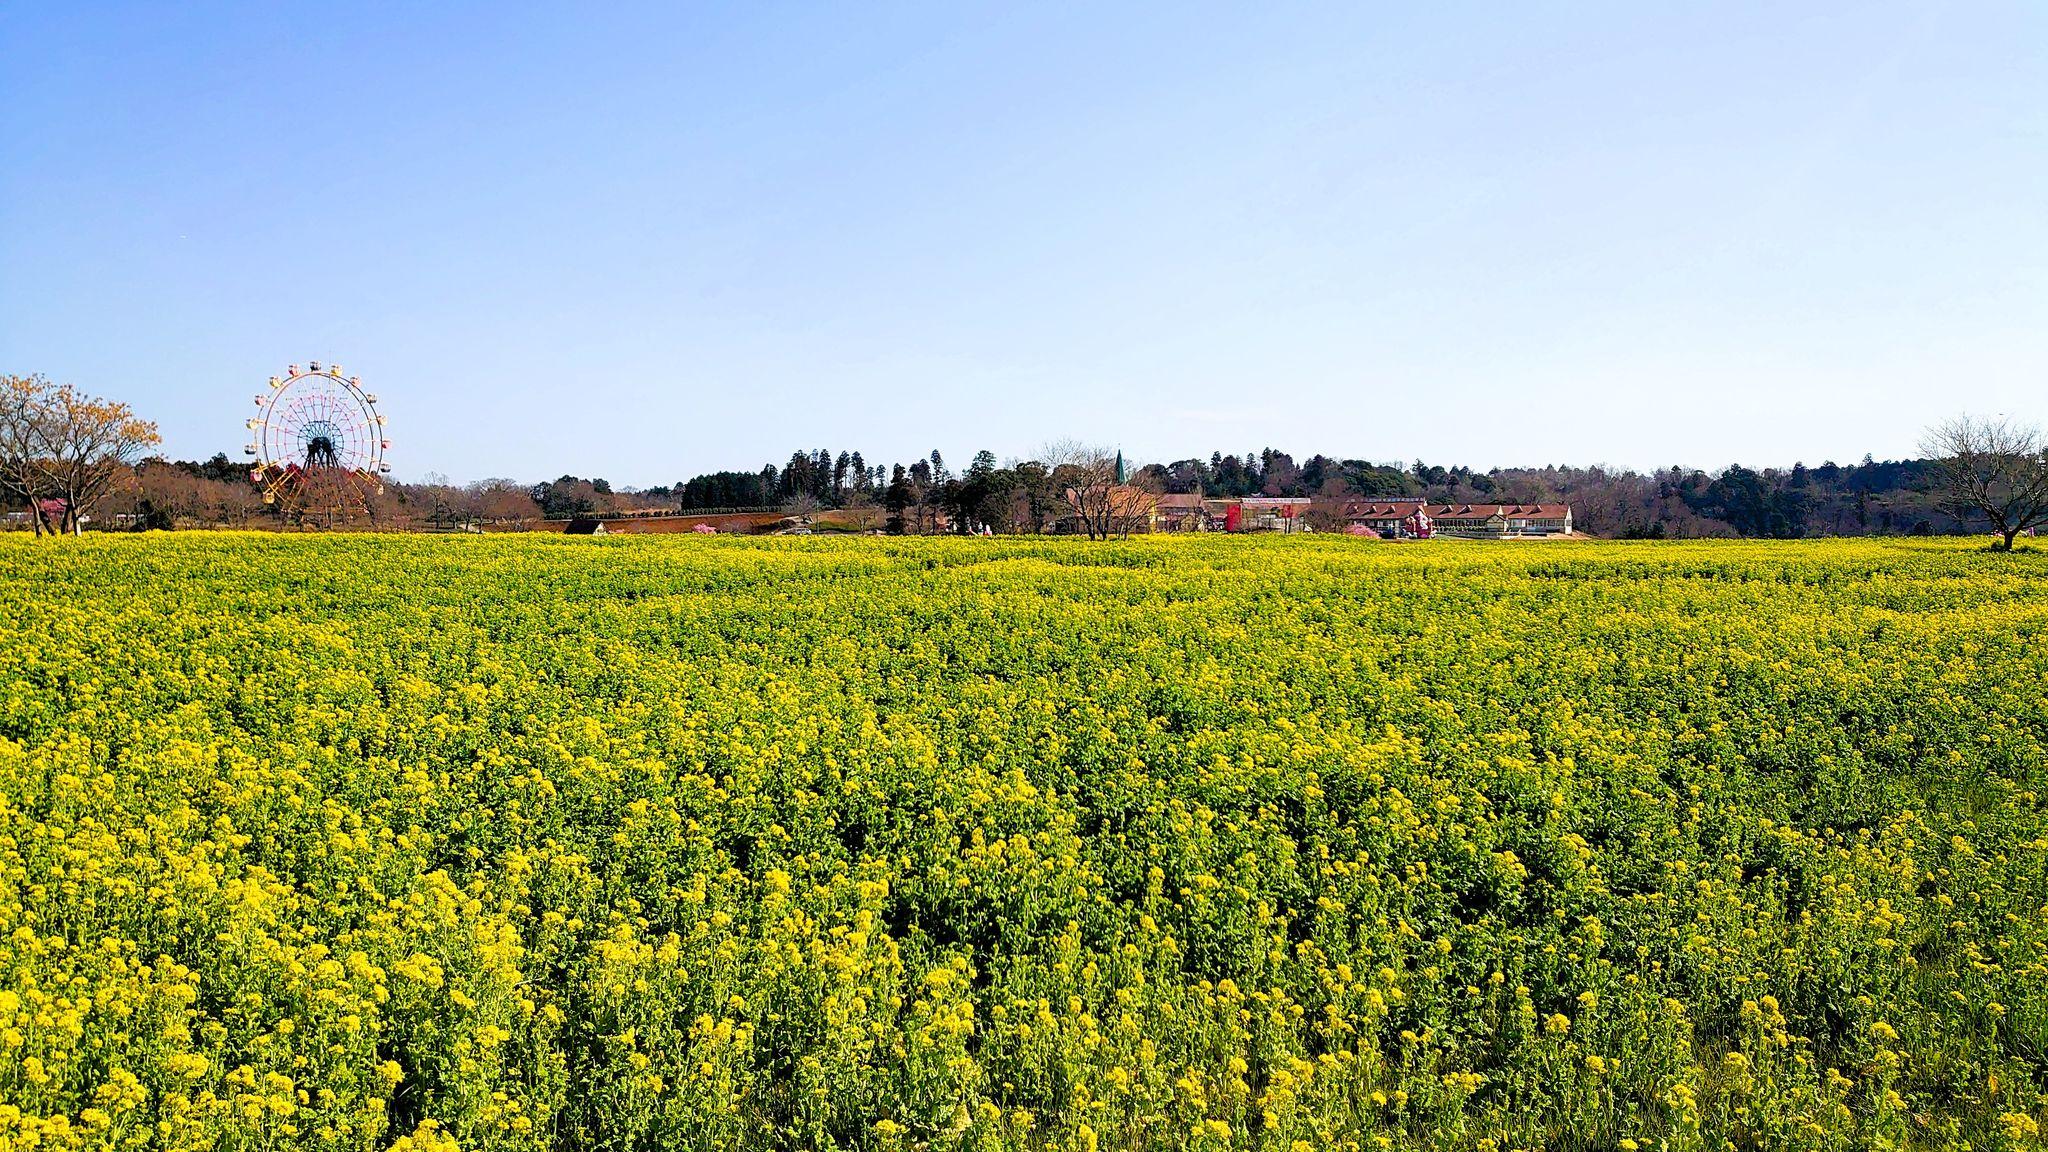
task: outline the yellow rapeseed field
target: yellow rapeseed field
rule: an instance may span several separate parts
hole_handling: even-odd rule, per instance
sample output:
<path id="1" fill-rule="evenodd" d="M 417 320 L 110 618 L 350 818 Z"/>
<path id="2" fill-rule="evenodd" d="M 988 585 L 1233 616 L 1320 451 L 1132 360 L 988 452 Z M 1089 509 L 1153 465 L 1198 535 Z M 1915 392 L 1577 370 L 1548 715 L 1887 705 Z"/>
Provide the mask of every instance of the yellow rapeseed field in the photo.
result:
<path id="1" fill-rule="evenodd" d="M 194 534 L 0 544 L 0 1152 L 22 1149 L 1386 1149 L 2039 1148 L 2048 1108 L 2048 557 L 1953 543 L 1390 545 L 1329 538 L 1064 541 L 308 537 Z"/>

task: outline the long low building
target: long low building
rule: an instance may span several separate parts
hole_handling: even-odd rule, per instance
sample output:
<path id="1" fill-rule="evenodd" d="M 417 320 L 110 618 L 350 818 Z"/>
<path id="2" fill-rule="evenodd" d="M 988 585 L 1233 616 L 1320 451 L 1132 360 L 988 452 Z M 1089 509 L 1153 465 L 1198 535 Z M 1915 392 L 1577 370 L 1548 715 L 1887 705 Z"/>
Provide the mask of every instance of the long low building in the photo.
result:
<path id="1" fill-rule="evenodd" d="M 1307 529 L 1364 528 L 1386 538 L 1427 538 L 1438 535 L 1465 538 L 1517 538 L 1568 535 L 1574 532 L 1572 507 L 1562 503 L 1446 503 L 1409 499 L 1333 501 L 1300 497 L 1237 497 L 1221 498 L 1171 494 L 1151 497 L 1152 513 L 1142 531 L 1290 532 Z"/>
<path id="2" fill-rule="evenodd" d="M 1197 494 L 1159 494 L 1120 484 L 1107 493 L 1114 533 L 1173 533 L 1177 531 L 1209 531 L 1213 533 L 1295 533 L 1299 531 L 1368 531 L 1386 539 L 1429 539 L 1435 535 L 1468 539 L 1512 539 L 1572 534 L 1571 504 L 1450 504 L 1428 500 L 1312 500 L 1307 496 L 1201 496 Z M 1053 525 L 1053 531 L 1082 531 L 1075 492 L 1068 491 L 1066 500 L 1074 511 Z"/>
<path id="3" fill-rule="evenodd" d="M 1342 511 L 1347 524 L 1362 525 L 1386 535 L 1425 537 L 1436 535 L 1485 538 L 1559 535 L 1574 532 L 1572 509 L 1569 504 L 1521 503 L 1433 503 L 1417 500 L 1348 501 Z"/>
<path id="4" fill-rule="evenodd" d="M 1306 497 L 1252 497 L 1206 498 L 1198 494 L 1166 494 L 1151 497 L 1150 531 L 1292 532 L 1302 530 L 1314 501 Z"/>

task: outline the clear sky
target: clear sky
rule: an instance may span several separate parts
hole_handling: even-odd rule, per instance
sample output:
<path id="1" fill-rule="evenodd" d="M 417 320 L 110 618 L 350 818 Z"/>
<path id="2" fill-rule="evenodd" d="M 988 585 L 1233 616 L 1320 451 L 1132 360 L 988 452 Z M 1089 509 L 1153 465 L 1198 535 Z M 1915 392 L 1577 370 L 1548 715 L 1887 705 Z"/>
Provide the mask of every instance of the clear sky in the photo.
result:
<path id="1" fill-rule="evenodd" d="M 2048 419 L 2048 5 L 1852 3 L 824 4 L 112 4 L 17 2 L 0 6 L 0 371 L 40 373 L 129 401 L 162 425 L 172 454 L 237 453 L 254 392 L 290 362 L 339 360 L 382 397 L 400 478 L 589 475 L 645 486 L 823 447 L 890 461 L 924 453 L 1026 455 L 1059 435 L 1119 445 L 1138 460 L 1257 449 L 1443 463 L 1782 464 L 1909 454 L 1922 425 L 1962 409 Z"/>

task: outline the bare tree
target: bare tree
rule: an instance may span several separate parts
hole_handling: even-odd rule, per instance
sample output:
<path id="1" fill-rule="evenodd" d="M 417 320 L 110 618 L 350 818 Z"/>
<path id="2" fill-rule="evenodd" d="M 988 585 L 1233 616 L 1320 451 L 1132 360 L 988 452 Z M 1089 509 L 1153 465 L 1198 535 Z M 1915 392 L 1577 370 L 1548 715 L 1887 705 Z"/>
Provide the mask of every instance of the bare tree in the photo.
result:
<path id="1" fill-rule="evenodd" d="M 474 482 L 465 491 L 473 503 L 477 517 L 484 522 L 500 524 L 535 519 L 541 514 L 527 487 L 511 479 L 493 478 Z"/>
<path id="2" fill-rule="evenodd" d="M 1050 468 L 1051 487 L 1064 493 L 1067 510 L 1091 540 L 1127 535 L 1148 520 L 1156 501 L 1155 494 L 1126 485 L 1119 474 L 1120 454 L 1111 449 L 1065 440 L 1047 445 L 1044 460 Z"/>
<path id="3" fill-rule="evenodd" d="M 45 466 L 50 455 L 47 434 L 49 425 L 48 410 L 56 388 L 41 376 L 0 376 L 0 490 L 26 503 L 29 522 L 38 536 L 56 530 L 47 522 L 42 503 L 51 496 L 49 472 Z"/>
<path id="4" fill-rule="evenodd" d="M 814 495 L 807 492 L 799 492 L 784 502 L 780 508 L 791 530 L 808 534 L 813 520 L 823 507 L 823 502 Z"/>
<path id="5" fill-rule="evenodd" d="M 222 526 L 245 527 L 265 512 L 258 489 L 246 480 L 225 480 L 205 471 L 205 467 L 173 462 L 154 456 L 135 466 L 129 488 L 133 495 L 136 522 L 143 527 Z"/>
<path id="6" fill-rule="evenodd" d="M 179 521 L 195 519 L 202 515 L 205 502 L 205 489 L 210 482 L 160 458 L 152 458 L 137 464 L 133 474 L 134 513 L 136 522 L 144 527 L 174 527 Z"/>
<path id="7" fill-rule="evenodd" d="M 1158 508 L 1159 500 L 1165 491 L 1164 468 L 1135 466 L 1124 460 L 1120 451 L 1114 467 L 1127 479 L 1120 482 L 1112 499 L 1112 527 L 1120 535 L 1127 536 L 1139 530 L 1150 531 Z"/>
<path id="8" fill-rule="evenodd" d="M 266 514 L 267 509 L 262 501 L 260 492 L 253 485 L 216 482 L 211 485 L 211 497 L 207 510 L 217 523 L 236 528 L 245 527 Z"/>
<path id="9" fill-rule="evenodd" d="M 476 501 L 469 491 L 451 484 L 444 474 L 429 472 L 418 485 L 391 484 L 385 487 L 401 494 L 406 519 L 416 521 L 423 519 L 431 527 L 442 530 L 470 530 L 475 528 L 477 519 Z"/>
<path id="10" fill-rule="evenodd" d="M 2048 446 L 2037 427 L 2004 418 L 1973 417 L 1966 414 L 1934 426 L 1923 436 L 1921 451 L 1933 460 L 1938 501 L 1943 510 L 1961 518 L 1982 517 L 2000 539 L 1996 547 L 2010 551 L 2017 536 L 2048 520 Z"/>
<path id="11" fill-rule="evenodd" d="M 1067 512 L 1091 540 L 1108 538 L 1112 524 L 1111 494 L 1116 482 L 1114 458 L 1106 449 L 1068 439 L 1050 442 L 1043 451 L 1043 459 L 1049 468 L 1053 489 L 1064 494 Z"/>
<path id="12" fill-rule="evenodd" d="M 876 503 L 872 493 L 865 489 L 849 487 L 844 491 L 842 509 L 843 517 L 859 531 L 865 533 L 876 529 L 882 524 L 883 510 Z"/>

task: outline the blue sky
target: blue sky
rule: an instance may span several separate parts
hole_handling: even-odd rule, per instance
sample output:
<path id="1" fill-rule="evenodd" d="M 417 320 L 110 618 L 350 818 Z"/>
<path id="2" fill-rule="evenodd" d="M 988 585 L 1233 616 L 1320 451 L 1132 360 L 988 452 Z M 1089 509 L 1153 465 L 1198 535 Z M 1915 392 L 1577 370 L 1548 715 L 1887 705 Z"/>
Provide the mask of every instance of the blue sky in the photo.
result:
<path id="1" fill-rule="evenodd" d="M 0 10 L 0 371 L 37 372 L 132 401 L 185 457 L 238 448 L 257 387 L 292 361 L 339 360 L 382 396 L 400 477 L 595 474 L 643 486 L 826 446 L 891 461 L 925 453 L 1027 455 L 1055 436 L 1118 444 L 1138 460 L 1257 449 L 1449 463 L 1766 464 L 1908 454 L 1925 423 L 1963 409 L 2048 419 L 2048 6 L 2037 4 L 795 5 L 131 5 L 28 2 Z"/>

